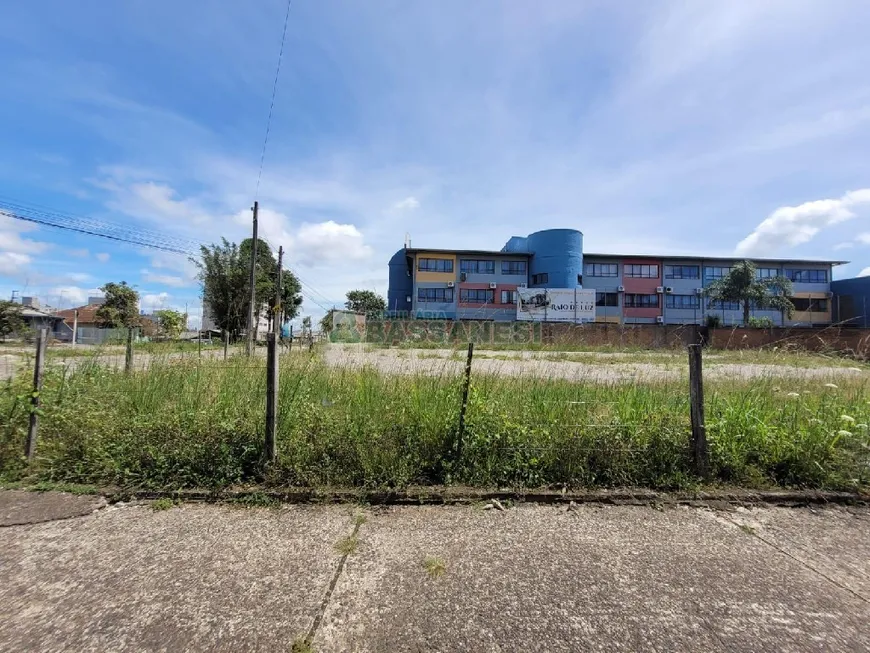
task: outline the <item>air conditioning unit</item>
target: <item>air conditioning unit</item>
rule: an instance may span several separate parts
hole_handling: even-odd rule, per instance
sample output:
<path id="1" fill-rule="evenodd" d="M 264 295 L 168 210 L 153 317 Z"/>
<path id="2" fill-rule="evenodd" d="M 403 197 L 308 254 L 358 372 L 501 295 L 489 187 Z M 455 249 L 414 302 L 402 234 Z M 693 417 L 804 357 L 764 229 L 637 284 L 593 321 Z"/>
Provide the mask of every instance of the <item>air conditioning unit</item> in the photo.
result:
<path id="1" fill-rule="evenodd" d="M 668 293 L 673 293 L 673 287 L 665 287 L 665 292 Z"/>
<path id="2" fill-rule="evenodd" d="M 696 288 L 695 290 L 695 294 L 698 295 L 703 295 L 704 291 L 704 288 Z"/>
<path id="3" fill-rule="evenodd" d="M 496 289 L 497 287 L 497 283 L 495 282 L 490 282 L 489 284 L 489 288 L 492 289 Z"/>
<path id="4" fill-rule="evenodd" d="M 658 287 L 656 287 L 656 293 L 660 294 L 664 293 L 664 287 L 660 286 Z"/>
<path id="5" fill-rule="evenodd" d="M 617 292 L 625 292 L 625 287 L 621 285 L 617 287 Z"/>
<path id="6" fill-rule="evenodd" d="M 447 287 L 449 288 L 453 288 L 455 286 L 455 282 L 452 281 L 448 281 L 447 283 Z"/>
<path id="7" fill-rule="evenodd" d="M 664 322 L 664 317 L 662 316 L 657 316 L 656 319 L 656 323 L 661 324 L 665 323 Z"/>
<path id="8" fill-rule="evenodd" d="M 517 286 L 519 288 L 526 288 L 527 286 L 526 282 L 520 282 L 522 283 L 518 283 Z"/>

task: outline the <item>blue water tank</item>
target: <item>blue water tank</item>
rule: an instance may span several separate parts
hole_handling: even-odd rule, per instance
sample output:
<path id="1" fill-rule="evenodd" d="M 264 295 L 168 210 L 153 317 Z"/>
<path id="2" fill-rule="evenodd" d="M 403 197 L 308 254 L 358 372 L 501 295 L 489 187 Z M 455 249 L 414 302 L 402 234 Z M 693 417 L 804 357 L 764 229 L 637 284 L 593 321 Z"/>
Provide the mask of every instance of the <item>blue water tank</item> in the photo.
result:
<path id="1" fill-rule="evenodd" d="M 583 267 L 583 235 L 580 231 L 571 229 L 549 229 L 530 234 L 527 238 L 527 246 L 532 255 L 529 266 L 530 286 L 535 287 L 562 288 L 575 288 L 581 286 Z M 535 284 L 532 280 L 534 275 L 548 274 L 547 282 Z"/>
<path id="2" fill-rule="evenodd" d="M 512 236 L 503 247 L 501 251 L 503 252 L 520 253 L 528 252 L 528 237 Z"/>
<path id="3" fill-rule="evenodd" d="M 413 281 L 409 273 L 411 269 L 407 260 L 406 250 L 404 248 L 397 251 L 391 258 L 389 262 L 387 311 L 411 311 L 412 304 L 408 298 L 412 295 Z"/>

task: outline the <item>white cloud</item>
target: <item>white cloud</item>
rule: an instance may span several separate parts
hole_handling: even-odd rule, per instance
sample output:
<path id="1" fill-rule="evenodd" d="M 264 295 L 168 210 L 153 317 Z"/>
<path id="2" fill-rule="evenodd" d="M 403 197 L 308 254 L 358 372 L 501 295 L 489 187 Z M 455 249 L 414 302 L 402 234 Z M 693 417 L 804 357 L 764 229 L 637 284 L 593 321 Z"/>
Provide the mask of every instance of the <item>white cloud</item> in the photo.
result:
<path id="1" fill-rule="evenodd" d="M 48 243 L 24 238 L 20 235 L 37 229 L 36 225 L 20 221 L 0 212 L 0 258 L 0 270 L 4 274 L 13 274 L 21 271 L 21 267 L 30 264 L 32 255 L 42 253 L 52 246 Z"/>
<path id="2" fill-rule="evenodd" d="M 870 244 L 870 233 L 866 232 L 858 235 L 857 235 L 856 239 L 859 243 L 864 244 Z"/>
<path id="3" fill-rule="evenodd" d="M 79 273 L 73 272 L 75 273 L 70 273 L 66 275 L 71 281 L 78 283 L 86 282 L 92 278 L 90 274 L 84 273 Z"/>
<path id="4" fill-rule="evenodd" d="M 31 257 L 25 254 L 14 252 L 0 252 L 0 274 L 12 276 L 21 272 L 21 269 L 31 263 Z"/>
<path id="5" fill-rule="evenodd" d="M 78 306 L 85 305 L 89 297 L 102 295 L 102 292 L 97 288 L 86 289 L 78 286 L 66 285 L 49 288 L 43 299 L 57 302 L 58 306 Z"/>
<path id="6" fill-rule="evenodd" d="M 856 214 L 853 209 L 859 206 L 870 203 L 870 188 L 847 192 L 842 198 L 810 201 L 796 206 L 779 207 L 756 227 L 754 231 L 737 245 L 736 250 L 737 255 L 760 255 L 769 254 L 783 248 L 799 245 L 811 241 L 823 228 L 854 218 Z"/>
<path id="7" fill-rule="evenodd" d="M 864 268 L 859 272 L 857 276 L 860 277 L 870 276 L 870 267 L 865 267 L 867 268 Z"/>
<path id="8" fill-rule="evenodd" d="M 107 253 L 96 253 L 95 258 L 99 261 L 104 263 L 109 261 L 110 257 L 111 256 Z"/>
<path id="9" fill-rule="evenodd" d="M 363 235 L 353 224 L 339 224 L 331 220 L 325 222 L 313 224 L 303 223 L 296 234 L 293 245 L 293 251 L 298 261 L 306 265 L 314 266 L 321 264 L 367 259 L 373 254 L 370 247 L 364 243 Z"/>
<path id="10" fill-rule="evenodd" d="M 837 251 L 854 248 L 854 243 L 850 242 L 843 242 L 837 244 L 833 246 L 833 250 Z"/>
<path id="11" fill-rule="evenodd" d="M 140 297 L 140 309 L 147 313 L 151 313 L 156 310 L 168 307 L 168 302 L 171 296 L 165 292 L 145 294 Z"/>
<path id="12" fill-rule="evenodd" d="M 179 276 L 159 274 L 160 273 L 153 273 L 147 269 L 140 270 L 142 280 L 147 282 L 160 284 L 175 287 L 183 287 L 191 285 L 191 281 L 186 280 Z"/>
<path id="13" fill-rule="evenodd" d="M 412 210 L 416 209 L 420 207 L 420 203 L 414 196 L 410 196 L 394 204 L 394 209 L 402 211 L 407 210 Z"/>
<path id="14" fill-rule="evenodd" d="M 68 250 L 68 254 L 74 257 L 79 258 L 87 258 L 91 255 L 87 248 L 82 248 L 80 249 L 74 249 Z"/>

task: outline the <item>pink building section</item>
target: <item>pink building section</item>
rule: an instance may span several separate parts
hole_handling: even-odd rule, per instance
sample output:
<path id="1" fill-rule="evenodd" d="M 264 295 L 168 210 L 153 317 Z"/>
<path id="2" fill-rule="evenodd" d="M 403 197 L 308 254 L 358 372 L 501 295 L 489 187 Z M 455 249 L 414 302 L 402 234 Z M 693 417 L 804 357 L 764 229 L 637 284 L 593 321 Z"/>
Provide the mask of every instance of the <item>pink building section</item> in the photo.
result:
<path id="1" fill-rule="evenodd" d="M 632 294 L 656 294 L 657 287 L 662 286 L 662 268 L 661 259 L 651 259 L 634 258 L 622 260 L 623 270 L 629 265 L 658 265 L 658 276 L 654 278 L 641 278 L 627 277 L 624 273 L 622 282 L 625 289 L 625 295 Z M 658 295 L 658 308 L 645 308 L 623 307 L 623 317 L 652 318 L 662 315 L 662 296 Z"/>

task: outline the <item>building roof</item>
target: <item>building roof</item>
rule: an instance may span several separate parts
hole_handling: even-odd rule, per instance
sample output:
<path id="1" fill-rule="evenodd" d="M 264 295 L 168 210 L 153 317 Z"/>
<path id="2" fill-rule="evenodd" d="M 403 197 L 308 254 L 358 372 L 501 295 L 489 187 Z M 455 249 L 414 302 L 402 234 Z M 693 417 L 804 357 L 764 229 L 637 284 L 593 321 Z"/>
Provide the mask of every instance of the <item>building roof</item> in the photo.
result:
<path id="1" fill-rule="evenodd" d="M 78 324 L 88 324 L 96 322 L 96 311 L 103 305 L 99 304 L 89 304 L 84 306 L 62 310 L 57 312 L 57 316 L 63 318 L 65 322 L 72 324 L 75 318 L 75 311 L 78 311 Z"/>
<path id="2" fill-rule="evenodd" d="M 460 255 L 498 256 L 515 257 L 528 257 L 532 255 L 532 252 L 506 252 L 498 250 L 462 250 L 450 249 L 428 248 L 407 248 L 403 251 L 408 254 L 425 253 L 438 253 Z"/>
<path id="3" fill-rule="evenodd" d="M 23 306 L 20 314 L 22 317 L 29 318 L 60 319 L 58 315 L 53 315 L 44 311 L 28 306 Z"/>
<path id="4" fill-rule="evenodd" d="M 849 263 L 849 261 L 843 261 L 812 259 L 786 258 L 768 258 L 735 256 L 673 255 L 651 254 L 624 254 L 589 252 L 584 252 L 583 257 L 612 258 L 616 259 L 631 258 L 645 259 L 643 258 L 683 261 L 719 261 L 723 262 L 747 260 L 759 263 L 796 263 L 819 264 L 841 265 Z"/>
<path id="5" fill-rule="evenodd" d="M 684 261 L 719 261 L 724 262 L 744 260 L 749 260 L 760 263 L 797 263 L 843 265 L 850 261 L 815 259 L 746 257 L 736 256 L 674 255 L 652 254 L 625 254 L 590 252 L 584 252 L 582 256 L 587 257 L 621 259 L 642 258 Z M 430 248 L 407 248 L 403 251 L 407 254 L 428 253 L 435 253 L 459 255 L 526 257 L 532 256 L 535 252 L 508 252 L 492 250 L 473 250 Z"/>

